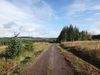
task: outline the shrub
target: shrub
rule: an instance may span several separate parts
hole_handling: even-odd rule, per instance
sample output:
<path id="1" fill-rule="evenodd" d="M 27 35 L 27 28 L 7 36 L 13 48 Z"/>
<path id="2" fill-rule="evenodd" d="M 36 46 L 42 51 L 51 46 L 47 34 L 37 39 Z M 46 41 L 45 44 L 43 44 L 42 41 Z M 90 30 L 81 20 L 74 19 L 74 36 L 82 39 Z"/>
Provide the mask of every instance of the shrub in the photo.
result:
<path id="1" fill-rule="evenodd" d="M 16 36 L 12 38 L 8 44 L 8 48 L 7 46 L 6 51 L 5 55 L 6 53 L 6 58 L 11 58 L 12 59 L 16 57 L 17 56 L 19 56 L 22 50 L 22 46 L 20 41 L 18 40 Z"/>
<path id="2" fill-rule="evenodd" d="M 24 46 L 25 50 L 29 51 L 33 51 L 34 49 L 33 43 L 30 41 L 28 41 L 25 46 L 25 48 Z"/>

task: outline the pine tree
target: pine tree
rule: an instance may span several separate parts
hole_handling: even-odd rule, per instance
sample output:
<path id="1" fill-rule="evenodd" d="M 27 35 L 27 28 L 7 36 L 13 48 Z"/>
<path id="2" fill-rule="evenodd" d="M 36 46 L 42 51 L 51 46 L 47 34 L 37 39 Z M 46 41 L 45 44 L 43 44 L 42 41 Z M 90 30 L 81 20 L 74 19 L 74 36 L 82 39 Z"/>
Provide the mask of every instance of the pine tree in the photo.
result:
<path id="1" fill-rule="evenodd" d="M 79 40 L 79 30 L 75 25 L 74 30 L 74 39 L 75 41 Z"/>
<path id="2" fill-rule="evenodd" d="M 59 36 L 56 41 L 60 43 L 61 42 L 71 41 L 84 40 L 91 40 L 92 39 L 92 35 L 90 35 L 87 31 L 83 31 L 79 32 L 79 29 L 75 26 L 74 28 L 73 25 L 68 26 L 70 27 L 66 26 L 64 27 L 61 32 Z"/>
<path id="3" fill-rule="evenodd" d="M 8 48 L 7 46 L 6 51 L 5 55 L 6 53 L 6 58 L 11 58 L 12 59 L 16 57 L 17 56 L 19 56 L 22 50 L 21 40 L 20 42 L 17 38 L 17 36 L 20 34 L 16 34 L 10 41 L 8 44 Z"/>

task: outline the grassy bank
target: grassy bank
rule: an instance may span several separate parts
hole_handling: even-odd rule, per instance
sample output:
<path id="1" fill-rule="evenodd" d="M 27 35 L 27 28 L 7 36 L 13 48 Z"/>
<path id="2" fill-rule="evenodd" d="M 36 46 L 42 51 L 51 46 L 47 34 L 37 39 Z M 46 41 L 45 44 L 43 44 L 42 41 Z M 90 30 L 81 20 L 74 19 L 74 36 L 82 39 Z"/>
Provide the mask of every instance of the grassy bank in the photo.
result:
<path id="1" fill-rule="evenodd" d="M 2 56 L 4 54 L 5 50 L 5 47 L 1 46 L 0 49 L 0 56 L 1 56 L 3 57 L 0 57 L 0 75 L 6 74 L 6 75 L 11 73 L 11 75 L 19 75 L 20 74 L 22 70 L 24 70 L 25 67 L 30 64 L 34 62 L 40 54 L 50 46 L 50 43 L 47 43 L 43 42 L 41 43 L 36 43 L 32 44 L 34 45 L 34 51 L 32 52 L 27 51 L 23 52 L 20 56 L 18 56 L 12 60 L 13 59 L 7 59 L 6 61 L 5 56 Z"/>
<path id="2" fill-rule="evenodd" d="M 61 44 L 61 46 L 65 49 L 66 49 L 70 52 L 71 52 L 77 56 L 88 62 L 92 64 L 100 69 L 100 41 L 77 41 L 75 42 L 66 42 Z"/>
<path id="3" fill-rule="evenodd" d="M 100 74 L 100 70 L 87 62 L 76 56 L 72 53 L 67 51 L 69 50 L 68 49 L 64 49 L 59 46 L 61 45 L 58 45 L 58 47 L 63 55 L 65 56 L 67 62 L 69 62 L 69 63 L 72 67 L 75 72 L 75 75 L 99 75 Z"/>

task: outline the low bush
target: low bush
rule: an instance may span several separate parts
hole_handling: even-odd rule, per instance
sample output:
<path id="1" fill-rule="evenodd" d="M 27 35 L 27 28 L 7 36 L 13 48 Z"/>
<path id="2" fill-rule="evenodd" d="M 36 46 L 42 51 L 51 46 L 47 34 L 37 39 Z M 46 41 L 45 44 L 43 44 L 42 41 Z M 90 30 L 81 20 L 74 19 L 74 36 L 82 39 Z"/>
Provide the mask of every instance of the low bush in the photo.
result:
<path id="1" fill-rule="evenodd" d="M 12 38 L 8 44 L 8 47 L 7 47 L 5 52 L 6 58 L 11 58 L 12 59 L 16 57 L 17 56 L 19 56 L 22 50 L 22 45 L 20 41 L 15 37 L 13 38 Z"/>
<path id="2" fill-rule="evenodd" d="M 28 51 L 33 51 L 34 49 L 33 43 L 30 41 L 29 41 L 25 44 L 24 49 Z"/>

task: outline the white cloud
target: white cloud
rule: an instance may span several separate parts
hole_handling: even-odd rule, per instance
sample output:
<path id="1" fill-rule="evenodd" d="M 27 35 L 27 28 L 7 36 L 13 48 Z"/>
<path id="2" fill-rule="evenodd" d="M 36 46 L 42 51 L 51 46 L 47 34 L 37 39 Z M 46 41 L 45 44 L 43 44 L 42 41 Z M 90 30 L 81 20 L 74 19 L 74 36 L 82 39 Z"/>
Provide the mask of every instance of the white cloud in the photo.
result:
<path id="1" fill-rule="evenodd" d="M 4 28 L 13 28 L 11 27 L 16 26 L 18 25 L 14 22 L 10 22 L 6 24 L 4 24 Z"/>
<path id="2" fill-rule="evenodd" d="M 99 10 L 100 12 L 100 7 L 99 0 L 93 1 L 95 0 L 74 0 L 73 3 L 68 6 L 66 6 L 66 16 L 72 20 L 70 21 L 74 20 L 72 21 L 76 21 L 79 25 L 80 27 L 83 22 L 83 25 L 86 25 L 82 28 L 84 29 L 87 29 L 88 27 L 88 32 L 92 33 L 93 34 L 100 34 L 100 22 L 98 22 L 100 19 L 100 15 Z M 83 16 L 78 16 L 78 15 L 82 15 Z M 72 19 L 77 19 L 75 20 Z"/>
<path id="3" fill-rule="evenodd" d="M 100 22 L 98 22 L 96 23 L 95 24 L 98 29 L 100 29 Z"/>
<path id="4" fill-rule="evenodd" d="M 94 18 L 87 18 L 83 21 L 81 22 L 91 22 L 95 20 Z"/>
<path id="5" fill-rule="evenodd" d="M 87 4 L 83 1 L 87 1 L 85 0 L 75 0 L 72 4 L 66 7 L 67 11 L 67 15 L 74 15 L 78 13 L 79 12 L 86 11 L 87 10 L 86 5 Z"/>
<path id="6" fill-rule="evenodd" d="M 96 5 L 90 8 L 92 10 L 100 10 L 100 5 Z"/>
<path id="7" fill-rule="evenodd" d="M 72 4 L 66 7 L 67 13 L 67 15 L 71 15 L 69 16 L 79 14 L 83 14 L 90 12 L 94 10 L 100 10 L 100 5 L 99 5 L 95 3 L 94 4 L 92 0 L 75 0 Z M 83 13 L 83 12 L 84 12 L 85 13 Z"/>
<path id="8" fill-rule="evenodd" d="M 100 34 L 100 22 L 95 23 L 93 26 L 91 26 L 88 31 L 89 32 L 93 34 Z"/>
<path id="9" fill-rule="evenodd" d="M 44 1 L 41 1 L 40 3 L 40 7 L 38 8 L 34 6 L 32 7 L 34 8 L 32 8 L 34 12 L 35 12 L 37 16 L 41 18 L 42 17 L 46 18 L 51 17 L 55 14 L 54 13 L 50 6 Z M 41 6 L 41 4 L 42 4 L 42 5 Z"/>
<path id="10" fill-rule="evenodd" d="M 100 15 L 100 13 L 95 13 L 95 15 Z"/>
<path id="11" fill-rule="evenodd" d="M 100 34 L 100 30 L 95 29 L 97 28 L 92 27 L 87 31 L 90 33 L 96 35 Z"/>
<path id="12" fill-rule="evenodd" d="M 15 30 L 16 31 L 20 32 L 24 35 L 25 33 L 25 35 L 29 33 L 29 32 L 33 32 L 35 30 L 39 28 L 43 28 L 41 27 L 45 26 L 45 20 L 48 20 L 54 16 L 54 13 L 52 8 L 43 0 L 12 0 L 12 2 L 5 0 L 0 0 L 0 30 L 1 28 L 0 32 L 0 36 L 11 36 Z M 25 32 L 26 30 L 26 34 Z M 2 33 L 3 31 L 3 35 Z"/>
<path id="13" fill-rule="evenodd" d="M 26 32 L 33 32 L 37 29 L 33 28 L 30 28 L 26 29 Z"/>

